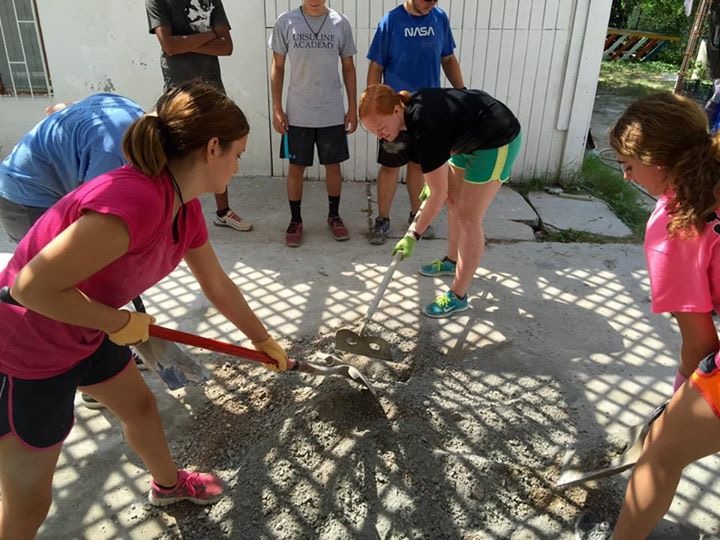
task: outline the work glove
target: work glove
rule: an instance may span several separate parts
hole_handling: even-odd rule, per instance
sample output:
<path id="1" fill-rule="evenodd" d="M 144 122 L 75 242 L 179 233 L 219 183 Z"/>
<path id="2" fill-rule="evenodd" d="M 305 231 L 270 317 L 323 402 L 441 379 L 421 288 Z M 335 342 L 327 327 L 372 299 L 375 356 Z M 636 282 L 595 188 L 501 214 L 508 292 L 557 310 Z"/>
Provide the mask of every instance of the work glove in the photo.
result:
<path id="1" fill-rule="evenodd" d="M 108 334 L 109 339 L 114 343 L 121 346 L 133 345 L 149 340 L 149 325 L 154 324 L 157 319 L 145 313 L 125 310 L 120 310 L 128 313 L 129 317 L 128 322 L 118 330 Z"/>
<path id="2" fill-rule="evenodd" d="M 265 353 L 275 360 L 278 363 L 263 363 L 264 367 L 272 371 L 279 372 L 285 371 L 288 367 L 288 356 L 284 349 L 270 336 L 262 341 L 253 341 L 253 346 L 258 350 Z"/>
<path id="3" fill-rule="evenodd" d="M 412 235 L 407 235 L 397 242 L 392 251 L 393 257 L 398 252 L 402 252 L 402 258 L 404 259 L 408 258 L 412 255 L 414 248 L 417 243 L 417 239 Z"/>
<path id="4" fill-rule="evenodd" d="M 419 195 L 419 199 L 421 202 L 426 200 L 430 195 L 430 189 L 428 185 L 429 184 L 424 184 L 422 189 Z"/>

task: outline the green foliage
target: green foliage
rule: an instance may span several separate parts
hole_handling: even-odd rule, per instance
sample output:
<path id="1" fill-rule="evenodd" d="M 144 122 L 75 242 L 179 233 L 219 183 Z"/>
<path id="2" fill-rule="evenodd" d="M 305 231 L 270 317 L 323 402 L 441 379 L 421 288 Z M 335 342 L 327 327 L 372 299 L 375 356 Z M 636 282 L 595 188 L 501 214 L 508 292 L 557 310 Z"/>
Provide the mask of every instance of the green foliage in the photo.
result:
<path id="1" fill-rule="evenodd" d="M 694 13 L 689 18 L 685 14 L 682 0 L 613 0 L 610 22 L 610 26 L 623 29 L 640 30 L 678 36 L 683 38 L 679 41 L 671 43 L 660 52 L 656 59 L 679 66 L 682 59 L 694 18 Z M 699 1 L 694 2 L 696 8 Z"/>
<path id="2" fill-rule="evenodd" d="M 621 173 L 595 155 L 588 155 L 584 161 L 579 181 L 579 186 L 589 193 L 605 201 L 610 207 L 617 217 L 633 231 L 633 239 L 641 242 L 644 235 L 645 225 L 650 214 L 650 210 L 641 202 L 641 194 L 637 188 L 623 179 Z"/>
<path id="3" fill-rule="evenodd" d="M 608 92 L 618 95 L 632 96 L 639 98 L 660 91 L 672 91 L 674 84 L 674 78 L 677 72 L 677 66 L 663 62 L 645 62 L 641 63 L 621 61 L 603 61 L 598 82 L 598 91 L 603 92 Z"/>

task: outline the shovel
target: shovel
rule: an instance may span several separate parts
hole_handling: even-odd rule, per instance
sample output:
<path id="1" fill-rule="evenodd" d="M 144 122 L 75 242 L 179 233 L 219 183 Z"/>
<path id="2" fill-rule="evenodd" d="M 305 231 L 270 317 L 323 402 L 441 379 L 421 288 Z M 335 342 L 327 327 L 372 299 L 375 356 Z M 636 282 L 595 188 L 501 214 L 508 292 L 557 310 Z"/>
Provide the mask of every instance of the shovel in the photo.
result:
<path id="1" fill-rule="evenodd" d="M 668 400 L 653 411 L 644 422 L 631 427 L 628 431 L 628 441 L 623 451 L 613 459 L 609 466 L 589 471 L 582 471 L 570 465 L 575 452 L 571 451 L 566 454 L 559 478 L 556 483 L 556 487 L 572 487 L 593 480 L 608 477 L 622 472 L 634 466 L 642 454 L 644 441 L 653 422 L 662 415 L 670 400 Z"/>
<path id="2" fill-rule="evenodd" d="M 147 341 L 134 345 L 135 352 L 140 356 L 144 364 L 157 373 L 170 390 L 175 390 L 195 384 L 201 384 L 210 379 L 210 373 L 175 344 L 152 338 Z M 0 288 L 0 302 L 18 306 L 21 306 L 10 294 L 9 286 Z M 145 312 L 145 308 L 139 296 L 133 302 L 137 311 Z"/>
<path id="3" fill-rule="evenodd" d="M 365 315 L 360 322 L 360 331 L 356 332 L 346 328 L 338 330 L 335 336 L 335 347 L 340 350 L 364 356 L 378 358 L 384 360 L 392 360 L 390 344 L 383 338 L 365 335 L 366 327 L 372 318 L 389 283 L 399 263 L 402 259 L 402 252 L 397 252 L 394 256 L 390 265 Z M 426 199 L 422 203 L 409 227 L 408 231 L 417 220 L 425 206 Z"/>
<path id="4" fill-rule="evenodd" d="M 247 359 L 266 364 L 276 364 L 275 360 L 266 353 L 224 342 L 211 339 L 180 331 L 150 324 L 149 331 L 151 336 L 161 339 L 203 348 L 217 352 Z M 376 392 L 366 377 L 355 367 L 343 364 L 324 366 L 302 361 L 290 359 L 288 363 L 289 369 L 326 376 L 333 375 L 339 375 L 354 380 L 369 390 L 375 396 Z"/>

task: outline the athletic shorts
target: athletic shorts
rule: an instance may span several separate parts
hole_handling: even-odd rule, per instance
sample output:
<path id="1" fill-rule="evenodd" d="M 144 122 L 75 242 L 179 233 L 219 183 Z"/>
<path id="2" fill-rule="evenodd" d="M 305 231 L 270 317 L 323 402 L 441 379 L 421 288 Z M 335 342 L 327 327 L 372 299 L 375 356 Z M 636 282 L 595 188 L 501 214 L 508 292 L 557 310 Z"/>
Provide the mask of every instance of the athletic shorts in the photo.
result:
<path id="1" fill-rule="evenodd" d="M 384 166 L 394 168 L 398 168 L 403 166 L 410 162 L 409 136 L 407 131 L 400 131 L 397 138 L 392 141 L 387 141 L 383 139 L 378 139 L 377 163 Z"/>
<path id="2" fill-rule="evenodd" d="M 47 208 L 41 207 L 33 207 L 20 204 L 1 197 L 0 198 L 0 223 L 11 241 L 17 243 L 22 239 L 32 226 L 47 210 Z"/>
<path id="3" fill-rule="evenodd" d="M 289 159 L 291 164 L 302 166 L 312 166 L 314 161 L 314 149 L 316 145 L 320 164 L 327 165 L 341 163 L 349 159 L 349 152 L 347 136 L 344 125 L 327 127 L 313 128 L 290 126 L 287 133 L 281 137 L 280 159 Z"/>
<path id="4" fill-rule="evenodd" d="M 62 374 L 46 379 L 27 380 L 0 373 L 0 437 L 13 433 L 28 446 L 39 449 L 48 448 L 64 441 L 73 426 L 74 420 L 74 398 L 78 386 L 87 386 L 107 381 L 122 372 L 129 363 L 131 357 L 130 348 L 116 345 L 106 337 L 102 344 L 93 354 Z"/>
<path id="5" fill-rule="evenodd" d="M 720 368 L 717 367 L 716 360 L 716 353 L 712 353 L 703 359 L 695 371 L 690 378 L 691 385 L 697 389 L 710 406 L 716 415 L 720 418 Z"/>
<path id="6" fill-rule="evenodd" d="M 522 135 L 518 134 L 511 142 L 501 147 L 492 149 L 480 149 L 468 154 L 456 154 L 451 156 L 450 163 L 455 168 L 464 169 L 464 181 L 471 183 L 477 183 L 481 184 L 496 180 L 504 183 L 509 179 L 511 170 L 522 144 Z"/>

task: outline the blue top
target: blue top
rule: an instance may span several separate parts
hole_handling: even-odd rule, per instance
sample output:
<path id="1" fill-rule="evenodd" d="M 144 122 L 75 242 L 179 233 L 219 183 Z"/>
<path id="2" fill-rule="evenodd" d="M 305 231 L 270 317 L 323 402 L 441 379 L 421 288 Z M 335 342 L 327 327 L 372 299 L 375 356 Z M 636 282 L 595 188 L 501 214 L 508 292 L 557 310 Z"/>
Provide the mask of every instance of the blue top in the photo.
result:
<path id="1" fill-rule="evenodd" d="M 441 59 L 453 54 L 456 45 L 451 30 L 449 20 L 445 12 L 436 6 L 426 16 L 415 16 L 407 12 L 403 4 L 387 12 L 378 25 L 368 53 L 367 58 L 383 67 L 383 81 L 396 91 L 407 90 L 413 92 L 423 88 L 436 88 L 440 86 L 440 77 Z"/>
<path id="2" fill-rule="evenodd" d="M 114 94 L 96 94 L 77 102 L 46 117 L 21 139 L 10 154 L 0 165 L 0 196 L 21 205 L 48 208 L 79 185 L 125 163 L 122 151 L 122 137 L 132 122 L 144 114 L 143 109 L 131 100 Z"/>

